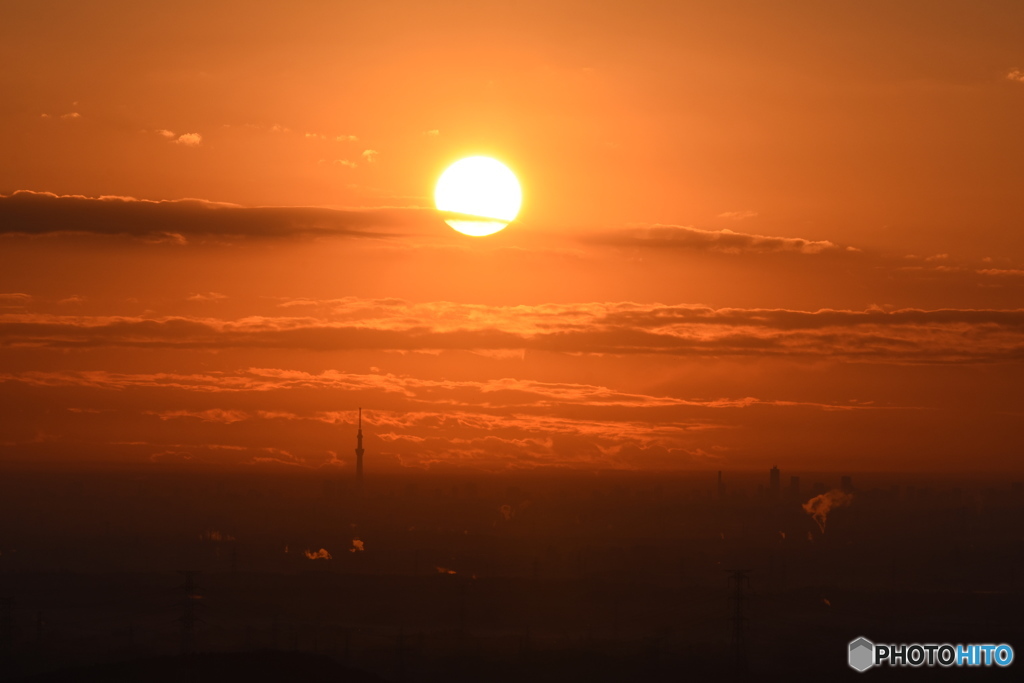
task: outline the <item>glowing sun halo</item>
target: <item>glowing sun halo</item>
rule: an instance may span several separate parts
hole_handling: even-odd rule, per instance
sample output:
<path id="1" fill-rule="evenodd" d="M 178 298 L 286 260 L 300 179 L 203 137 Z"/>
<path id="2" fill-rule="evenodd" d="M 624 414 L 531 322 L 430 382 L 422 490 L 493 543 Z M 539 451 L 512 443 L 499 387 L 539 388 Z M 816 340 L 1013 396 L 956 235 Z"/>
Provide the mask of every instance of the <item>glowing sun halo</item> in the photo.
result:
<path id="1" fill-rule="evenodd" d="M 510 169 L 500 162 L 488 157 L 476 156 L 462 159 L 449 166 L 440 177 L 435 188 L 435 203 L 438 210 L 444 212 L 452 212 L 465 215 L 445 219 L 451 227 L 464 234 L 474 236 L 484 236 L 498 232 L 516 217 L 521 206 L 522 194 L 518 181 Z"/>

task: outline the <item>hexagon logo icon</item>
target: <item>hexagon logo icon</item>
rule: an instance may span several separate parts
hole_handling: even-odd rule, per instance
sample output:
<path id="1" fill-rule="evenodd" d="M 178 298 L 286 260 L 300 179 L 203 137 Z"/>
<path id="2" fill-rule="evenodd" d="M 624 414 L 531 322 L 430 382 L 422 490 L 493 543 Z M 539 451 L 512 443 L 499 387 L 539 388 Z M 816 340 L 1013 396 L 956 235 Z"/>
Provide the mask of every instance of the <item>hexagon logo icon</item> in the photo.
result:
<path id="1" fill-rule="evenodd" d="M 862 672 L 873 666 L 873 656 L 874 644 L 863 637 L 859 638 L 849 643 L 849 666 L 857 671 Z"/>

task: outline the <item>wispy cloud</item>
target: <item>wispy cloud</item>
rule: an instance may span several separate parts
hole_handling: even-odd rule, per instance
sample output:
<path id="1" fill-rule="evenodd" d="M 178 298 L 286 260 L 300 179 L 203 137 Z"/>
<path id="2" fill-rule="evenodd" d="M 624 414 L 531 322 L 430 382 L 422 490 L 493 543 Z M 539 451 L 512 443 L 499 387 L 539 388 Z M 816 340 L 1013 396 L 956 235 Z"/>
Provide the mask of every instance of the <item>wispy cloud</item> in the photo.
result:
<path id="1" fill-rule="evenodd" d="M 595 237 L 591 241 L 614 246 L 665 249 L 709 250 L 727 253 L 766 252 L 784 252 L 804 254 L 837 253 L 852 250 L 824 240 L 816 241 L 798 238 L 769 236 L 736 232 L 728 229 L 716 230 L 705 230 L 689 226 L 665 225 L 654 225 L 611 232 Z"/>
<path id="2" fill-rule="evenodd" d="M 349 168 L 357 168 L 357 162 L 345 159 L 335 159 L 329 162 L 325 159 L 320 159 L 318 163 L 323 164 L 330 163 L 330 164 L 343 166 Z"/>
<path id="3" fill-rule="evenodd" d="M 31 302 L 33 298 L 31 295 L 24 293 L 13 292 L 9 293 L 0 293 L 0 306 L 23 306 Z"/>
<path id="4" fill-rule="evenodd" d="M 189 147 L 196 147 L 201 145 L 203 138 L 201 134 L 197 133 L 190 133 L 178 134 L 173 131 L 166 129 L 159 129 L 154 131 L 158 135 L 172 143 Z"/>
<path id="5" fill-rule="evenodd" d="M 724 212 L 718 215 L 718 218 L 729 220 L 742 220 L 752 218 L 757 216 L 758 212 L 750 210 L 744 210 L 742 211 L 732 211 Z"/>
<path id="6" fill-rule="evenodd" d="M 214 301 L 218 301 L 226 299 L 226 295 L 216 292 L 210 292 L 206 293 L 199 293 L 191 295 L 186 300 L 193 301 L 203 302 Z"/>
<path id="7" fill-rule="evenodd" d="M 217 409 L 202 410 L 204 411 L 182 410 L 163 411 L 152 413 L 156 415 L 162 420 L 166 420 L 182 418 L 191 418 L 203 421 L 230 424 L 248 419 L 248 415 L 244 411 Z"/>
<path id="8" fill-rule="evenodd" d="M 191 147 L 195 147 L 201 145 L 203 137 L 198 133 L 186 133 L 177 137 L 174 141 L 177 144 Z"/>
<path id="9" fill-rule="evenodd" d="M 989 276 L 1006 277 L 1024 277 L 1024 269 L 1002 269 L 990 268 L 988 269 L 981 269 L 977 271 L 980 274 Z"/>

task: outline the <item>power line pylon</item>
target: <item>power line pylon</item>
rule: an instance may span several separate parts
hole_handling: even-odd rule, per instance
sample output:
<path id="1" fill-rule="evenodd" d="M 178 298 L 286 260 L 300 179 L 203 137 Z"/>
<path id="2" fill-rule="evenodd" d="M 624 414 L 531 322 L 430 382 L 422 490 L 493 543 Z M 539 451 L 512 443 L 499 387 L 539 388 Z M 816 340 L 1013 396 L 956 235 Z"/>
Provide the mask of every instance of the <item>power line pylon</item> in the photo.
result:
<path id="1" fill-rule="evenodd" d="M 734 669 L 738 672 L 744 672 L 748 669 L 747 654 L 746 623 L 747 623 L 746 608 L 749 598 L 745 592 L 745 588 L 749 588 L 749 570 L 740 569 L 738 570 L 731 570 L 728 579 L 730 589 L 730 599 L 732 606 L 730 620 L 732 624 L 731 635 L 731 652 Z"/>
<path id="2" fill-rule="evenodd" d="M 187 657 L 195 652 L 195 625 L 202 620 L 196 615 L 196 606 L 202 598 L 199 587 L 196 582 L 196 577 L 200 572 L 192 570 L 178 571 L 184 578 L 183 584 L 179 586 L 184 592 L 182 604 L 183 612 L 179 621 L 181 625 L 181 654 Z"/>
<path id="3" fill-rule="evenodd" d="M 13 650 L 14 634 L 15 630 L 13 617 L 14 601 L 14 597 L 0 597 L 0 654 L 8 654 Z"/>

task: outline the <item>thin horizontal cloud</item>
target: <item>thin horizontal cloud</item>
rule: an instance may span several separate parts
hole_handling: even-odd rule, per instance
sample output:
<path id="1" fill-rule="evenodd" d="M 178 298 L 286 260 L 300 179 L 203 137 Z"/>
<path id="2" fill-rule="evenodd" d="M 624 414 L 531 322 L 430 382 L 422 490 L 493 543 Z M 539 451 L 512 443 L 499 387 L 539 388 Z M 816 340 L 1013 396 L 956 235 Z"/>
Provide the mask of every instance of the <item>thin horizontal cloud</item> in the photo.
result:
<path id="1" fill-rule="evenodd" d="M 552 420 L 558 420 L 547 410 L 571 407 L 630 409 L 634 411 L 671 408 L 710 410 L 746 409 L 757 406 L 795 407 L 829 411 L 878 410 L 883 408 L 867 405 L 854 405 L 760 399 L 753 397 L 694 399 L 626 392 L 602 386 L 576 383 L 555 383 L 524 379 L 506 378 L 475 381 L 438 380 L 391 374 L 362 374 L 328 370 L 318 373 L 276 368 L 251 368 L 233 373 L 185 374 L 165 373 L 117 373 L 102 371 L 25 372 L 0 374 L 0 381 L 10 381 L 40 387 L 79 387 L 112 391 L 139 389 L 161 389 L 203 394 L 232 394 L 300 391 L 353 392 L 391 397 L 404 405 L 447 406 L 456 411 L 470 409 L 476 410 L 477 420 L 492 420 L 512 409 L 540 411 Z M 152 413 L 163 419 L 188 418 L 227 423 L 254 419 L 311 420 L 330 423 L 345 422 L 346 414 L 329 411 L 301 415 L 292 411 L 207 409 L 199 411 L 172 410 Z M 418 412 L 395 413 L 394 420 L 413 420 Z M 687 429 L 706 428 L 710 426 L 697 421 L 686 424 Z M 577 425 L 578 419 L 572 419 L 565 424 Z M 495 411 L 485 416 L 478 411 Z"/>
<path id="2" fill-rule="evenodd" d="M 167 420 L 179 418 L 192 418 L 208 422 L 217 422 L 227 424 L 238 422 L 248 419 L 249 415 L 242 411 L 218 409 L 209 409 L 204 411 L 182 410 L 152 412 L 149 414 L 155 414 L 162 420 Z"/>
<path id="3" fill-rule="evenodd" d="M 230 444 L 184 443 L 167 443 L 140 441 L 115 443 L 110 445 L 133 450 L 150 451 L 149 460 L 153 462 L 215 462 L 221 464 L 230 460 L 236 464 L 250 464 L 269 463 L 291 465 L 301 465 L 299 459 L 289 451 L 274 447 L 241 446 Z"/>
<path id="4" fill-rule="evenodd" d="M 718 214 L 718 218 L 729 220 L 744 220 L 758 216 L 758 212 L 751 210 L 744 210 L 742 211 L 729 211 Z"/>
<path id="5" fill-rule="evenodd" d="M 632 469 L 658 459 L 660 468 L 692 465 L 692 457 L 704 458 L 711 438 L 734 428 L 717 422 L 638 414 L 615 419 L 523 411 L 485 411 L 424 404 L 421 408 L 377 409 L 363 411 L 363 425 L 374 459 L 382 458 L 406 467 L 429 467 L 436 464 L 465 465 L 487 469 L 507 469 L 577 466 Z M 140 416 L 171 423 L 174 442 L 160 441 L 151 428 L 136 431 L 147 436 L 139 440 L 110 442 L 110 449 L 122 448 L 158 459 L 177 459 L 216 462 L 255 463 L 279 460 L 287 464 L 312 467 L 347 464 L 325 447 L 337 441 L 340 426 L 355 431 L 354 413 L 297 413 L 280 411 L 244 411 L 230 408 L 145 411 Z M 122 423 L 133 416 L 122 411 L 116 418 Z M 255 424 L 261 421 L 276 423 L 271 426 Z"/>
<path id="6" fill-rule="evenodd" d="M 10 195 L 0 195 L 0 234 L 45 235 L 72 233 L 130 236 L 149 240 L 166 239 L 180 243 L 194 237 L 246 237 L 277 238 L 307 236 L 385 237 L 397 230 L 406 231 L 431 224 L 436 218 L 434 212 L 424 209 L 385 208 L 352 210 L 339 210 L 311 207 L 246 207 L 194 199 L 152 201 L 129 197 L 62 195 L 44 192 L 18 191 Z"/>
<path id="7" fill-rule="evenodd" d="M 203 349 L 251 348 L 323 351 L 368 350 L 409 352 L 420 351 L 538 351 L 573 354 L 783 357 L 806 357 L 881 363 L 923 363 L 1016 361 L 1024 358 L 1024 309 L 1006 310 L 971 309 L 830 310 L 745 309 L 626 303 L 558 304 L 510 307 L 373 300 L 346 299 L 322 303 L 317 316 L 254 316 L 232 320 L 204 317 L 166 317 L 78 316 L 10 312 L 0 315 L 0 344 L 8 348 L 21 347 L 65 349 L 111 347 Z M 288 307 L 314 304 L 301 300 L 282 304 Z"/>
<path id="8" fill-rule="evenodd" d="M 363 428 L 372 458 L 408 467 L 465 466 L 487 469 L 554 467 L 640 468 L 671 469 L 719 460 L 753 420 L 807 420 L 807 410 L 822 410 L 817 406 L 746 398 L 715 401 L 690 401 L 667 410 L 663 396 L 645 406 L 608 411 L 595 407 L 582 411 L 570 402 L 558 405 L 454 405 L 435 392 L 424 393 L 422 400 L 392 393 L 390 397 L 349 388 L 341 391 L 333 384 L 338 376 L 305 375 L 288 370 L 257 369 L 244 372 L 246 381 L 288 377 L 294 390 L 308 392 L 318 379 L 328 380 L 321 389 L 327 403 L 370 403 L 380 407 L 363 411 Z M 352 465 L 331 452 L 340 438 L 354 437 L 356 411 L 262 410 L 254 405 L 296 405 L 295 396 L 286 393 L 251 397 L 238 393 L 183 393 L 170 390 L 171 385 L 197 386 L 219 379 L 215 376 L 169 377 L 122 375 L 106 377 L 119 389 L 144 389 L 128 393 L 118 405 L 125 406 L 112 416 L 125 432 L 126 420 L 138 425 L 126 431 L 140 438 L 109 444 L 144 456 L 156 454 L 159 459 L 186 457 L 199 461 L 249 463 L 268 462 L 278 458 L 286 464 L 307 466 Z M 131 408 L 141 397 L 184 405 L 217 401 L 222 408 L 179 407 L 136 412 Z M 62 379 L 53 373 L 42 386 L 54 388 L 53 396 L 61 396 Z M 95 391 L 109 391 L 109 386 L 95 383 L 105 378 L 93 375 L 89 386 Z M 881 409 L 850 407 L 864 414 L 879 414 Z M 73 395 L 108 401 L 98 395 L 75 391 Z M 153 428 L 152 419 L 168 424 L 166 428 Z M 166 390 L 154 394 L 154 379 Z M 349 377 L 348 387 L 359 384 L 359 377 Z M 409 386 L 419 392 L 418 379 Z"/>
<path id="9" fill-rule="evenodd" d="M 686 466 L 710 436 L 729 428 L 715 415 L 773 403 L 750 398 L 697 401 L 619 392 L 606 387 L 509 379 L 474 382 L 459 382 L 390 375 L 361 375 L 330 371 L 314 373 L 272 368 L 252 368 L 241 372 L 180 375 L 163 373 L 39 372 L 0 377 L 0 388 L 9 392 L 12 381 L 52 392 L 55 397 L 71 393 L 118 407 L 109 419 L 118 421 L 122 433 L 140 434 L 140 440 L 110 444 L 110 452 L 122 451 L 157 460 L 252 464 L 277 460 L 287 464 L 314 467 L 343 464 L 327 450 L 338 439 L 338 426 L 355 429 L 355 411 L 261 408 L 268 405 L 295 406 L 297 397 L 319 392 L 325 404 L 361 402 L 383 407 L 362 412 L 370 451 L 401 466 L 466 465 L 488 469 L 591 466 L 634 469 L 654 457 L 661 467 Z M 169 428 L 153 427 L 154 418 Z M 154 409 L 153 404 L 181 406 Z M 126 420 L 139 426 L 126 429 Z M 149 409 L 137 412 L 140 402 Z"/>
<path id="10" fill-rule="evenodd" d="M 464 433 L 463 437 L 453 438 L 444 430 L 430 430 L 426 436 L 388 432 L 375 435 L 381 448 L 372 454 L 376 462 L 392 462 L 401 467 L 425 469 L 441 465 L 471 468 L 488 471 L 503 471 L 545 468 L 567 469 L 571 468 L 635 470 L 640 469 L 680 469 L 706 462 L 715 457 L 679 435 L 658 436 L 646 434 L 638 438 L 616 432 L 623 424 L 608 424 L 607 435 L 583 437 L 537 432 L 509 432 L 505 434 Z M 294 451 L 274 446 L 236 445 L 225 443 L 206 443 L 198 440 L 192 443 L 166 443 L 158 441 L 139 441 L 104 444 L 104 452 L 122 452 L 146 457 L 153 462 L 185 462 L 224 465 L 283 465 L 308 468 L 333 467 L 352 467 L 351 463 L 339 459 L 328 449 Z"/>
<path id="11" fill-rule="evenodd" d="M 816 241 L 799 238 L 769 236 L 736 232 L 728 229 L 716 230 L 705 230 L 689 226 L 667 225 L 656 225 L 606 233 L 588 240 L 601 244 L 624 247 L 641 247 L 659 249 L 681 249 L 715 251 L 726 253 L 765 253 L 778 252 L 804 254 L 839 253 L 857 250 L 851 247 L 842 247 L 829 241 Z M 723 214 L 719 217 L 736 219 L 750 217 L 741 213 L 734 215 Z"/>
<path id="12" fill-rule="evenodd" d="M 976 271 L 980 274 L 991 276 L 1014 277 L 1024 277 L 1024 269 L 997 269 L 991 268 L 989 269 L 983 269 Z"/>
<path id="13" fill-rule="evenodd" d="M 206 293 L 198 293 L 187 297 L 187 300 L 201 302 L 220 301 L 225 299 L 228 297 L 222 293 L 214 292 L 210 292 Z"/>
<path id="14" fill-rule="evenodd" d="M 23 306 L 31 302 L 33 298 L 31 295 L 25 293 L 15 292 L 9 293 L 0 293 L 0 306 Z"/>

